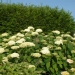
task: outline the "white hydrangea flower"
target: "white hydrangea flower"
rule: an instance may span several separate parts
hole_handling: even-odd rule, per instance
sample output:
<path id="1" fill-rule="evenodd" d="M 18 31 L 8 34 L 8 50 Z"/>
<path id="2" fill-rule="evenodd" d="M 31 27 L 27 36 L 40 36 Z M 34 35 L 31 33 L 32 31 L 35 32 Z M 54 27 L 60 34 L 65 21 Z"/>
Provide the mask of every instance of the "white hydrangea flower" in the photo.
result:
<path id="1" fill-rule="evenodd" d="M 26 39 L 22 38 L 17 41 L 15 42 L 18 43 L 22 43 L 26 41 L 24 40 Z"/>
<path id="2" fill-rule="evenodd" d="M 41 33 L 42 31 L 42 29 L 36 29 L 36 32 Z"/>
<path id="3" fill-rule="evenodd" d="M 30 29 L 25 29 L 24 32 L 30 32 Z"/>
<path id="4" fill-rule="evenodd" d="M 60 73 L 62 74 L 60 75 L 70 75 L 68 71 L 64 71 Z"/>
<path id="5" fill-rule="evenodd" d="M 32 46 L 31 47 L 36 45 L 32 42 L 27 42 L 28 46 Z"/>
<path id="6" fill-rule="evenodd" d="M 64 37 L 64 34 L 61 34 L 61 37 Z"/>
<path id="7" fill-rule="evenodd" d="M 6 47 L 6 43 L 5 42 L 1 42 L 1 46 L 4 47 Z"/>
<path id="8" fill-rule="evenodd" d="M 69 69 L 73 72 L 75 72 L 75 68 L 73 68 Z"/>
<path id="9" fill-rule="evenodd" d="M 44 47 L 41 49 L 45 49 L 49 50 L 49 48 L 48 47 Z"/>
<path id="10" fill-rule="evenodd" d="M 3 41 L 5 42 L 9 41 L 9 39 L 4 38 Z"/>
<path id="11" fill-rule="evenodd" d="M 24 34 L 20 33 L 15 34 L 19 37 L 24 37 Z"/>
<path id="12" fill-rule="evenodd" d="M 4 48 L 0 48 L 0 53 L 1 53 L 5 52 Z"/>
<path id="13" fill-rule="evenodd" d="M 26 40 L 23 38 L 19 39 L 24 42 Z"/>
<path id="14" fill-rule="evenodd" d="M 32 32 L 31 35 L 34 36 L 38 35 L 38 32 Z"/>
<path id="15" fill-rule="evenodd" d="M 13 53 L 9 55 L 11 56 L 9 57 L 14 58 L 19 58 L 19 54 L 17 53 Z"/>
<path id="16" fill-rule="evenodd" d="M 75 37 L 71 37 L 72 40 L 75 41 Z"/>
<path id="17" fill-rule="evenodd" d="M 15 35 L 12 36 L 8 39 L 13 40 L 17 38 L 17 36 Z"/>
<path id="18" fill-rule="evenodd" d="M 8 42 L 8 44 L 9 46 L 14 45 L 15 45 L 15 41 L 11 40 Z"/>
<path id="19" fill-rule="evenodd" d="M 20 37 L 16 37 L 15 41 L 20 40 L 22 38 Z"/>
<path id="20" fill-rule="evenodd" d="M 60 34 L 60 31 L 56 30 L 55 31 L 51 31 L 56 34 Z"/>
<path id="21" fill-rule="evenodd" d="M 2 61 L 3 63 L 7 63 L 8 62 L 8 58 L 7 57 L 3 57 Z"/>
<path id="22" fill-rule="evenodd" d="M 35 46 L 35 44 L 31 42 L 23 42 L 25 43 L 21 43 L 19 46 L 22 48 L 31 46 Z"/>
<path id="23" fill-rule="evenodd" d="M 50 52 L 48 47 L 43 47 L 41 51 L 40 50 L 41 53 L 46 55 L 50 55 Z"/>
<path id="24" fill-rule="evenodd" d="M 27 47 L 27 43 L 25 42 L 23 43 L 22 43 L 18 46 L 22 48 Z"/>
<path id="25" fill-rule="evenodd" d="M 75 38 L 75 33 L 73 35 Z"/>
<path id="26" fill-rule="evenodd" d="M 67 62 L 71 64 L 71 63 L 75 62 L 73 60 L 69 59 L 67 59 Z"/>
<path id="27" fill-rule="evenodd" d="M 57 45 L 58 45 L 62 44 L 63 46 L 63 41 L 62 37 L 58 36 L 57 38 L 56 36 L 55 43 Z"/>
<path id="28" fill-rule="evenodd" d="M 71 39 L 71 35 L 67 34 L 63 34 L 60 36 L 65 37 L 70 37 Z"/>
<path id="29" fill-rule="evenodd" d="M 8 36 L 10 34 L 6 33 L 1 34 L 2 37 Z"/>
<path id="30" fill-rule="evenodd" d="M 41 57 L 41 54 L 39 53 L 31 53 L 31 56 L 36 57 Z"/>
<path id="31" fill-rule="evenodd" d="M 70 37 L 72 36 L 68 34 L 64 34 L 64 37 Z"/>
<path id="32" fill-rule="evenodd" d="M 30 26 L 27 28 L 30 30 L 34 30 L 34 27 Z"/>
<path id="33" fill-rule="evenodd" d="M 10 46 L 12 47 L 10 48 L 14 50 L 19 48 L 19 46 Z"/>
<path id="34" fill-rule="evenodd" d="M 46 37 L 48 37 L 48 35 L 43 36 Z"/>
<path id="35" fill-rule="evenodd" d="M 35 65 L 29 65 L 28 68 L 29 69 L 33 68 L 35 71 L 36 66 L 35 68 Z"/>
<path id="36" fill-rule="evenodd" d="M 56 39 L 55 44 L 59 45 L 62 44 L 63 46 L 63 40 L 61 39 L 57 40 Z"/>
<path id="37" fill-rule="evenodd" d="M 75 50 L 71 50 L 71 53 L 75 53 Z"/>

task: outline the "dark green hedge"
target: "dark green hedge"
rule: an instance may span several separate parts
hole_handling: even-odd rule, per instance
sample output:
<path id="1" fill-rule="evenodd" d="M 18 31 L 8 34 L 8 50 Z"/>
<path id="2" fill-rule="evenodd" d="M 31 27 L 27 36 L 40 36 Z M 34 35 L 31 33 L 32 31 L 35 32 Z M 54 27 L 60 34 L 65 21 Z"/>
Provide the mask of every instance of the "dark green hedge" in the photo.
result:
<path id="1" fill-rule="evenodd" d="M 10 32 L 10 30 L 13 34 L 21 30 L 22 29 L 24 29 L 28 27 L 29 26 L 34 26 L 36 28 L 42 28 L 45 33 L 46 33 L 52 30 L 55 30 L 66 31 L 64 32 L 69 31 L 74 31 L 75 29 L 75 23 L 74 19 L 69 12 L 67 12 L 62 9 L 60 11 L 56 6 L 55 8 L 51 8 L 48 6 L 39 6 L 29 5 L 31 6 L 20 4 L 0 4 L 0 33 L 6 32 Z"/>

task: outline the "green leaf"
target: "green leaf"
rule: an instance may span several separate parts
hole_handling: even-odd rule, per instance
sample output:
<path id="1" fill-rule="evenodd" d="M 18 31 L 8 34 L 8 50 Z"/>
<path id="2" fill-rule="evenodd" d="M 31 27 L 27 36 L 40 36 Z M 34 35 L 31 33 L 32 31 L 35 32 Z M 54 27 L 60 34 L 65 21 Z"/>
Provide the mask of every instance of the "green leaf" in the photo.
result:
<path id="1" fill-rule="evenodd" d="M 49 70 L 50 66 L 50 62 L 47 62 L 46 65 L 47 70 Z"/>
<path id="2" fill-rule="evenodd" d="M 66 68 L 67 67 L 67 63 L 63 62 L 63 66 Z"/>
<path id="3" fill-rule="evenodd" d="M 55 69 L 56 68 L 56 64 L 53 64 L 53 68 Z"/>
<path id="4" fill-rule="evenodd" d="M 28 62 L 32 61 L 31 60 L 31 58 L 29 57 L 27 57 Z"/>
<path id="5" fill-rule="evenodd" d="M 59 64 L 60 68 L 62 68 L 62 61 L 58 61 L 57 63 Z"/>
<path id="6" fill-rule="evenodd" d="M 58 71 L 58 67 L 56 67 L 55 69 L 56 73 Z"/>
<path id="7" fill-rule="evenodd" d="M 50 68 L 51 72 L 54 73 L 54 69 L 52 68 Z"/>
<path id="8" fill-rule="evenodd" d="M 74 49 L 73 48 L 73 44 L 69 43 L 68 44 L 69 51 L 70 50 Z"/>
<path id="9" fill-rule="evenodd" d="M 66 46 L 64 45 L 62 45 L 62 49 L 65 50 L 66 50 Z"/>
<path id="10" fill-rule="evenodd" d="M 56 61 L 52 60 L 52 64 L 55 64 L 55 62 Z"/>
<path id="11" fill-rule="evenodd" d="M 61 58 L 63 58 L 64 57 L 62 52 L 60 52 L 58 53 Z"/>

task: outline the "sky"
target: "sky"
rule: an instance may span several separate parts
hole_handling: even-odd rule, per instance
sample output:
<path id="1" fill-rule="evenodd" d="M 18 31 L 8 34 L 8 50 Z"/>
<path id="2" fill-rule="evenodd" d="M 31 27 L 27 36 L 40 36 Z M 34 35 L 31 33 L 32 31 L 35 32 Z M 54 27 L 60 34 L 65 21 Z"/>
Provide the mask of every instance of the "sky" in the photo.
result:
<path id="1" fill-rule="evenodd" d="M 33 5 L 31 4 L 38 6 L 40 5 L 45 6 L 47 5 L 53 8 L 58 7 L 60 9 L 62 9 L 63 8 L 67 13 L 68 11 L 71 12 L 71 17 L 72 15 L 75 21 L 75 9 L 74 11 L 75 4 L 75 0 L 2 0 L 4 4 L 5 3 L 8 3 L 6 2 L 11 3 L 9 2 L 14 3 L 16 4 L 21 3 L 25 5 L 27 4 L 28 5 Z"/>

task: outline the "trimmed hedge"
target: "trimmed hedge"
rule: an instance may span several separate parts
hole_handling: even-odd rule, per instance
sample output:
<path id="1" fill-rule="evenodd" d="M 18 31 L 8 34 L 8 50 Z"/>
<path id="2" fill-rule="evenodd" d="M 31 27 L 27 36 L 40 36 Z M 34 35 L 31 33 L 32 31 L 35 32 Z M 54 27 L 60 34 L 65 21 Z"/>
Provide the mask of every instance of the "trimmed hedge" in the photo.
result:
<path id="1" fill-rule="evenodd" d="M 28 26 L 32 26 L 36 28 L 42 28 L 45 33 L 47 33 L 51 31 L 52 30 L 56 30 L 65 31 L 63 32 L 71 31 L 71 32 L 75 30 L 75 23 L 74 19 L 69 12 L 64 11 L 64 9 L 59 10 L 57 7 L 53 8 L 52 8 L 48 6 L 39 6 L 29 5 L 31 6 L 20 4 L 0 4 L 0 33 L 6 32 L 10 32 L 10 30 L 13 34 L 20 31 L 22 29 L 24 29 L 28 27 Z"/>

